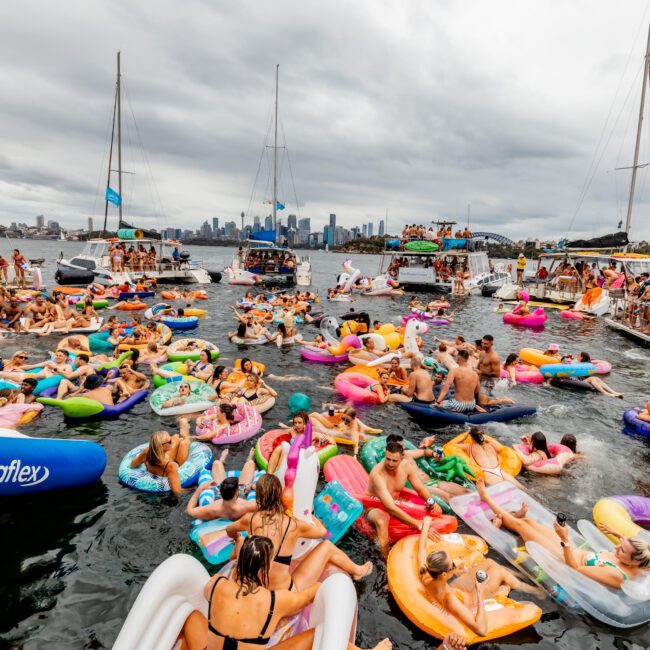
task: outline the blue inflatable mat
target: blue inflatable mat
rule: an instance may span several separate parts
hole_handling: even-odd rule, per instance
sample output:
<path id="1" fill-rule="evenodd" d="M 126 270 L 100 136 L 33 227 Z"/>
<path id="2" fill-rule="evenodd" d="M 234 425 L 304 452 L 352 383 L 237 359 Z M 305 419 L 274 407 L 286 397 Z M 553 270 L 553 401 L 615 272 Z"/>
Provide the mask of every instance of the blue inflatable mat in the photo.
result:
<path id="1" fill-rule="evenodd" d="M 0 496 L 33 494 L 52 490 L 73 488 L 91 484 L 99 480 L 106 466 L 106 454 L 102 446 L 92 441 L 34 438 L 18 434 L 0 434 Z"/>
<path id="2" fill-rule="evenodd" d="M 398 404 L 412 415 L 427 421 L 432 426 L 444 426 L 454 424 L 484 424 L 490 422 L 503 422 L 535 414 L 537 409 L 532 405 L 518 404 L 511 404 L 485 407 L 485 412 L 472 411 L 463 413 L 421 402 L 410 402 Z"/>

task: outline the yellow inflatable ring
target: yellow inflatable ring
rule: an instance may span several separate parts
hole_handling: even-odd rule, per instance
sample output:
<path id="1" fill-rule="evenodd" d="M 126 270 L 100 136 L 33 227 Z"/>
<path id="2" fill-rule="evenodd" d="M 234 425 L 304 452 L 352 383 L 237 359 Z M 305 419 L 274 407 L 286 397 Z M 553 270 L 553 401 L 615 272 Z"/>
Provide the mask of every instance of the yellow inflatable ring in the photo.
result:
<path id="1" fill-rule="evenodd" d="M 539 367 L 543 365 L 560 363 L 560 360 L 554 357 L 544 354 L 543 351 L 533 348 L 523 348 L 519 351 L 519 355 L 523 362 L 532 365 Z"/>
<path id="2" fill-rule="evenodd" d="M 463 432 L 442 446 L 443 450 L 445 456 L 457 455 L 465 461 L 474 473 L 475 477 L 484 477 L 484 472 L 458 445 L 465 442 L 469 436 L 469 432 Z M 516 476 L 520 473 L 522 466 L 521 458 L 513 448 L 503 444 L 499 455 L 499 465 L 502 470 L 507 472 L 512 476 Z M 496 442 L 494 438 L 486 435 L 485 437 L 486 441 Z"/>

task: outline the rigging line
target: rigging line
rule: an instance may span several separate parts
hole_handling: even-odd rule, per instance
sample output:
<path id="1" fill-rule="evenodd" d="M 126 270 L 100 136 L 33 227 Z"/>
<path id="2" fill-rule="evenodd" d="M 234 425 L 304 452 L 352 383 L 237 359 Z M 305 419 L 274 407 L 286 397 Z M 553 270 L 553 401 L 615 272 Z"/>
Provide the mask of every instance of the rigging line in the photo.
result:
<path id="1" fill-rule="evenodd" d="M 152 168 L 144 144 L 140 129 L 132 107 L 130 97 L 130 93 L 126 84 L 124 83 L 127 105 L 131 114 L 144 162 L 147 171 L 146 180 L 149 184 L 150 193 L 152 196 L 152 207 L 154 214 L 154 219 L 158 216 L 166 221 L 166 212 L 157 184 L 153 175 Z M 159 216 L 156 211 L 159 206 L 160 210 Z M 158 206 L 155 205 L 156 197 L 158 201 Z"/>
<path id="2" fill-rule="evenodd" d="M 589 172 L 582 190 L 579 196 L 578 204 L 565 234 L 567 238 L 579 211 L 588 193 L 597 171 L 612 138 L 630 94 L 634 87 L 635 81 L 638 82 L 638 71 L 635 76 L 635 80 L 630 84 L 630 88 L 626 97 L 610 130 L 607 138 L 601 149 L 597 161 L 595 158 L 601 143 L 604 130 L 601 133 L 601 138 L 594 153 L 594 157 L 590 166 Z M 609 121 L 612 106 L 607 119 Z M 643 66 L 640 67 L 642 72 Z"/>
<path id="3" fill-rule="evenodd" d="M 637 31 L 630 48 L 623 72 L 621 76 L 613 99 L 600 135 L 599 140 L 593 155 L 585 181 L 583 185 L 583 189 L 580 193 L 578 203 L 568 227 L 567 236 L 583 203 L 584 197 L 594 177 L 590 178 L 591 169 L 599 148 L 613 109 L 617 97 L 628 69 L 629 64 L 633 53 L 636 49 L 636 45 L 641 31 L 641 27 L 645 25 L 646 21 L 644 20 L 638 23 Z M 646 5 L 644 12 L 646 14 L 650 5 L 650 0 Z"/>
<path id="4" fill-rule="evenodd" d="M 273 87 L 271 89 L 271 96 L 272 100 L 269 104 L 269 110 L 266 121 L 267 127 L 263 139 L 258 165 L 248 205 L 247 213 L 250 214 L 260 173 L 263 160 L 268 151 L 267 146 L 269 139 L 273 121 L 275 97 L 275 91 Z M 267 179 L 267 185 L 264 190 L 264 196 L 266 196 L 268 185 L 268 176 Z"/>
<path id="5" fill-rule="evenodd" d="M 640 187 L 634 198 L 634 207 L 639 206 L 642 202 L 643 195 L 648 176 L 647 169 L 646 167 L 644 173 L 642 174 Z M 648 135 L 648 129 L 645 129 L 642 133 L 642 137 L 645 141 L 647 156 L 650 156 L 650 138 Z M 650 113 L 650 108 L 647 104 L 645 107 L 645 113 L 644 120 L 647 124 L 648 117 Z M 646 160 L 650 160 L 650 157 L 646 157 Z"/>
<path id="6" fill-rule="evenodd" d="M 110 134 L 113 120 L 114 105 L 116 100 L 114 96 L 114 101 L 111 108 L 108 113 L 108 119 L 104 141 L 104 148 L 102 156 L 101 163 L 98 174 L 93 205 L 91 212 L 92 216 L 97 216 L 100 214 L 97 209 L 97 204 L 99 193 L 99 189 L 102 182 L 102 177 L 104 172 L 108 146 L 109 146 L 109 132 Z M 105 196 L 103 192 L 101 196 Z"/>
<path id="7" fill-rule="evenodd" d="M 297 193 L 295 185 L 295 178 L 293 172 L 290 156 L 289 149 L 286 143 L 287 142 L 285 133 L 283 120 L 281 118 L 280 123 L 282 136 L 285 143 L 285 148 L 286 156 L 290 174 L 291 183 L 293 191 L 294 199 L 298 218 L 300 218 L 300 208 L 297 196 Z"/>

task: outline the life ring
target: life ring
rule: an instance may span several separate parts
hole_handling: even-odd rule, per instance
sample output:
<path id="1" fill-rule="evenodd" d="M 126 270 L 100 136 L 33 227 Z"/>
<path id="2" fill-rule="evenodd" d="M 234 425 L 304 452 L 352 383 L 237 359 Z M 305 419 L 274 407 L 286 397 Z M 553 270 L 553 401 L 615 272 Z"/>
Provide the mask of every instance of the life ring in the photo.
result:
<path id="1" fill-rule="evenodd" d="M 291 259 L 287 261 L 285 265 L 287 269 L 293 269 L 295 266 L 295 262 Z"/>
<path id="2" fill-rule="evenodd" d="M 451 270 L 447 266 L 443 267 L 438 271 L 438 275 L 444 280 L 446 280 L 450 278 L 451 274 Z"/>

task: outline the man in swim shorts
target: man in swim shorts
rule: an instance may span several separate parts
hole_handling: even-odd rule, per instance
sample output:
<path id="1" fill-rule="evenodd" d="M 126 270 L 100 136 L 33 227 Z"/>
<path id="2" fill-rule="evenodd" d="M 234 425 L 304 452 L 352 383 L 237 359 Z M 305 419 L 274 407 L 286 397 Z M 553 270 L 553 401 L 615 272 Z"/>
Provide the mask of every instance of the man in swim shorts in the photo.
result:
<path id="1" fill-rule="evenodd" d="M 210 475 L 204 470 L 199 476 L 199 486 L 193 494 L 186 508 L 186 512 L 190 517 L 206 521 L 222 518 L 234 521 L 246 514 L 257 510 L 256 501 L 243 498 L 251 488 L 255 473 L 254 451 L 252 448 L 240 474 L 239 478 L 235 476 L 227 477 L 224 464 L 229 450 L 222 452 L 220 458 L 214 461 Z M 200 495 L 209 489 L 213 489 L 217 498 L 205 505 L 200 505 Z"/>
<path id="2" fill-rule="evenodd" d="M 457 357 L 458 366 L 450 371 L 447 376 L 445 383 L 439 394 L 436 405 L 458 412 L 484 411 L 481 406 L 477 406 L 476 400 L 480 387 L 479 379 L 476 373 L 468 365 L 469 353 L 465 350 L 459 350 Z M 445 400 L 445 397 L 453 384 L 454 388 L 454 398 Z"/>
<path id="3" fill-rule="evenodd" d="M 493 346 L 494 340 L 492 335 L 486 333 L 481 340 L 481 350 L 479 354 L 478 368 L 477 369 L 481 380 L 494 380 L 500 378 L 500 360 L 498 355 Z"/>
<path id="4" fill-rule="evenodd" d="M 407 396 L 413 398 L 413 401 L 430 404 L 434 402 L 435 398 L 433 391 L 433 383 L 430 374 L 423 368 L 419 357 L 415 357 L 410 360 L 411 373 L 409 377 L 409 386 L 402 388 L 402 393 Z"/>
<path id="5" fill-rule="evenodd" d="M 409 515 L 395 503 L 408 481 L 421 498 L 425 500 L 429 499 L 430 495 L 428 490 L 420 478 L 414 464 L 404 456 L 404 450 L 402 444 L 392 440 L 386 444 L 385 458 L 370 471 L 367 494 L 378 498 L 382 507 L 368 507 L 363 514 L 375 529 L 382 554 L 387 555 L 389 548 L 388 524 L 391 517 L 411 526 L 416 530 L 421 530 L 422 522 Z M 440 539 L 440 535 L 431 527 L 429 535 L 434 541 Z"/>

